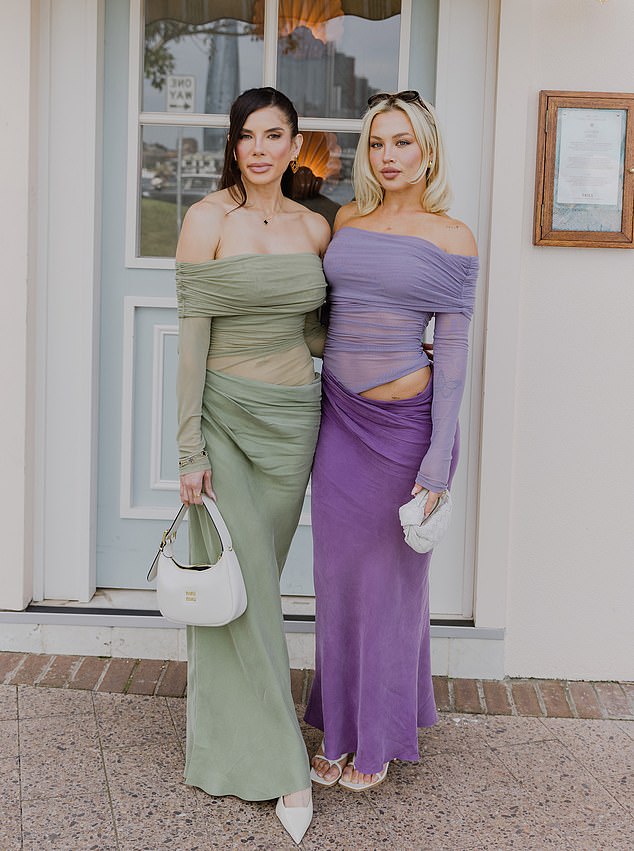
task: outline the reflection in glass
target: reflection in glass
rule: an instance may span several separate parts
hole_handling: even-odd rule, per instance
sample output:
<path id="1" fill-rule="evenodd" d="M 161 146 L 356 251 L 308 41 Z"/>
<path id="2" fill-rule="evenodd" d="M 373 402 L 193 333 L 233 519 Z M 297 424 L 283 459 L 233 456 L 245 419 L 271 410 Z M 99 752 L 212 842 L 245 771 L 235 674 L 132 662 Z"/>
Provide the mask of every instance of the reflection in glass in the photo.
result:
<path id="1" fill-rule="evenodd" d="M 365 111 L 368 96 L 377 91 L 394 91 L 397 85 L 400 26 L 400 0 L 388 0 L 382 3 L 371 3 L 363 0 L 280 0 L 277 84 L 293 101 L 300 115 L 334 118 L 357 118 Z"/>
<path id="2" fill-rule="evenodd" d="M 140 213 L 139 256 L 166 257 L 174 256 L 182 219 L 190 205 L 219 188 L 224 156 L 224 143 L 222 150 L 215 146 L 207 147 L 205 128 L 147 125 L 142 127 L 142 164 L 139 179 Z M 304 142 L 299 158 L 300 169 L 294 184 L 294 197 L 308 208 L 320 213 L 332 224 L 338 208 L 353 199 L 351 172 L 358 137 L 358 133 L 304 131 Z"/>
<path id="3" fill-rule="evenodd" d="M 216 131 L 223 134 L 222 149 L 215 144 L 207 146 L 205 128 L 169 126 L 146 126 L 142 126 L 142 161 L 140 177 L 140 211 L 139 256 L 174 257 L 182 220 L 189 206 L 218 188 L 224 159 L 224 137 L 227 131 Z"/>
<path id="4" fill-rule="evenodd" d="M 303 131 L 304 141 L 298 159 L 299 169 L 293 180 L 293 197 L 308 208 L 323 215 L 332 226 L 336 213 L 340 206 L 351 201 L 354 195 L 351 178 L 352 166 L 358 138 L 358 133 L 339 133 L 319 131 Z"/>
<path id="5" fill-rule="evenodd" d="M 256 20 L 259 0 L 223 0 L 208 3 L 166 0 L 145 0 L 145 30 L 143 111 L 167 111 L 167 77 L 171 75 L 189 75 L 195 78 L 194 112 L 218 114 L 227 113 L 232 102 L 243 89 L 262 85 L 263 61 L 263 34 Z"/>
<path id="6" fill-rule="evenodd" d="M 435 104 L 436 94 L 436 79 L 439 11 L 440 0 L 417 0 L 412 5 L 411 16 L 408 88 L 418 90 L 425 100 Z"/>

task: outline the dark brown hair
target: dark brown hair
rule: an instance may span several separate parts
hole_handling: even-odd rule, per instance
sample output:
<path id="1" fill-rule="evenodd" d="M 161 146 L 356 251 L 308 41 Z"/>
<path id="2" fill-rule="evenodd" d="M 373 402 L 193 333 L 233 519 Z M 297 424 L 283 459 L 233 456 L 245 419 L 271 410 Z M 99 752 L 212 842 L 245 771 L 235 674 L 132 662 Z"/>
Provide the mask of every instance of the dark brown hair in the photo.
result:
<path id="1" fill-rule="evenodd" d="M 224 165 L 220 185 L 220 189 L 228 189 L 240 207 L 245 204 L 247 197 L 240 170 L 235 157 L 235 152 L 240 134 L 249 116 L 260 108 L 277 107 L 284 115 L 293 139 L 298 133 L 298 115 L 290 99 L 281 92 L 271 87 L 246 89 L 232 104 L 230 112 L 230 124 L 225 150 Z M 284 195 L 291 198 L 292 190 L 292 172 L 289 166 L 282 177 L 281 188 Z"/>

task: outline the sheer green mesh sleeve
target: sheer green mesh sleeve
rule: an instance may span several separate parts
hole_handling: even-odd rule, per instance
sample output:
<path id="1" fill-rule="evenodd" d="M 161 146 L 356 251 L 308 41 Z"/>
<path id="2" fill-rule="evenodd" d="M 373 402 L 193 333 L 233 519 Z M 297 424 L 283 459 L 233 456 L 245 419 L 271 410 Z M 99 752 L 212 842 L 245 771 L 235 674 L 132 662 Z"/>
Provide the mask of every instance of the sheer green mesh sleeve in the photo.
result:
<path id="1" fill-rule="evenodd" d="M 207 360 L 210 343 L 211 317 L 188 317 L 179 319 L 179 355 L 176 385 L 178 428 L 177 437 L 179 453 L 179 473 L 198 472 L 211 469 L 201 428 L 202 403 L 206 374 Z"/>

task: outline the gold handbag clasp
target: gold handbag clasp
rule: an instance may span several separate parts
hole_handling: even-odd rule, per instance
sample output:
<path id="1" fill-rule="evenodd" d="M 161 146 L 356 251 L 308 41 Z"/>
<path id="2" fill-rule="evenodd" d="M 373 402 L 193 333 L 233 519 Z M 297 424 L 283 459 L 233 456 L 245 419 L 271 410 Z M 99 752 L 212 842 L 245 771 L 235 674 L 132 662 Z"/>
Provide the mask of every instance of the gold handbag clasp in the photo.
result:
<path id="1" fill-rule="evenodd" d="M 169 544 L 174 542 L 176 538 L 176 530 L 172 534 L 170 529 L 165 530 L 162 536 L 160 547 L 161 552 L 169 542 Z"/>

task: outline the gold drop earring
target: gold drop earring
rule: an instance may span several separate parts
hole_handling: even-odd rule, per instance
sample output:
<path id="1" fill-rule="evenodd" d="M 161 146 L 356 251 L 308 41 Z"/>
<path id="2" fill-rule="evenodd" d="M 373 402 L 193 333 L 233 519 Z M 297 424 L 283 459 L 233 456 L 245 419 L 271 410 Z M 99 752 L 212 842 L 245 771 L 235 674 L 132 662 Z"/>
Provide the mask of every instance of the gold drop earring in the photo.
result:
<path id="1" fill-rule="evenodd" d="M 294 175 L 298 170 L 299 166 L 297 158 L 291 160 L 289 164 L 292 172 Z"/>

